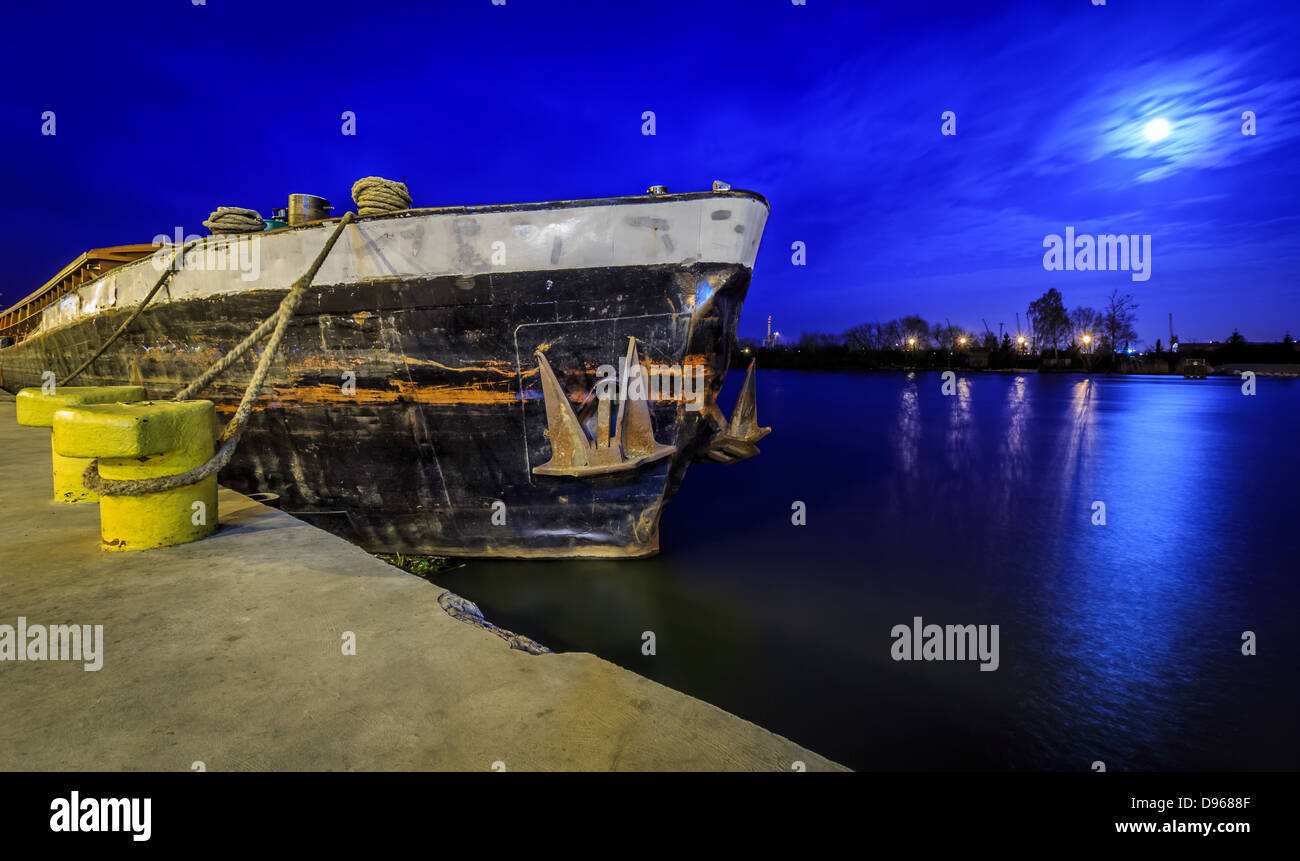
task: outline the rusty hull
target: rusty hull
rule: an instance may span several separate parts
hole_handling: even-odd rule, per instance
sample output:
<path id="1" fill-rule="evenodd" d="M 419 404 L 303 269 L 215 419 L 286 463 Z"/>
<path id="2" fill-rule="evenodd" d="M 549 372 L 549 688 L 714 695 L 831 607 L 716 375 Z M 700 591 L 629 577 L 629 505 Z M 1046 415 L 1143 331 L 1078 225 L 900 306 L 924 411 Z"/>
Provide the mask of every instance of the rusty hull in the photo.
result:
<path id="1" fill-rule="evenodd" d="M 378 281 L 313 288 L 299 308 L 235 459 L 220 475 L 221 483 L 241 491 L 279 493 L 283 509 L 376 551 L 494 557 L 639 557 L 658 552 L 660 511 L 720 426 L 714 399 L 728 369 L 729 351 L 751 272 L 739 264 L 698 264 L 622 267 Z M 663 364 L 704 363 L 707 386 L 703 411 L 673 401 L 651 402 L 647 411 L 653 442 L 665 451 L 627 470 L 595 475 L 549 475 L 536 469 L 554 458 L 537 355 L 544 355 L 574 409 L 588 396 L 599 364 L 617 364 L 633 338 L 643 361 Z M 77 381 L 79 385 L 144 384 L 151 398 L 169 398 L 275 310 L 284 291 L 268 290 L 163 302 L 146 310 L 126 334 Z M 62 377 L 80 364 L 123 320 L 126 309 L 105 312 L 0 350 L 0 369 L 6 389 L 40 384 L 43 370 Z M 220 414 L 231 415 L 260 355 L 255 351 L 199 396 L 216 400 Z M 505 523 L 493 517 L 496 502 L 504 503 Z"/>

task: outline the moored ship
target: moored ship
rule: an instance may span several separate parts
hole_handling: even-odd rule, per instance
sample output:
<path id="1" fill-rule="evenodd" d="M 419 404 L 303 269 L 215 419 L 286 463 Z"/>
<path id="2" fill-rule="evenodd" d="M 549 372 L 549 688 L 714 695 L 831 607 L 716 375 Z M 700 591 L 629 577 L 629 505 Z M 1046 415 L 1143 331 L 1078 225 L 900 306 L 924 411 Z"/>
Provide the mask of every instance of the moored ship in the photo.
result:
<path id="1" fill-rule="evenodd" d="M 658 551 L 660 513 L 694 459 L 730 462 L 757 453 L 752 370 L 730 423 L 715 406 L 769 207 L 760 195 L 719 186 L 707 192 L 473 207 L 419 208 L 359 217 L 345 226 L 297 308 L 235 457 L 220 473 L 221 483 L 241 491 L 278 493 L 284 509 L 376 551 L 506 557 L 645 556 Z M 171 398 L 271 315 L 338 226 L 338 219 L 323 219 L 261 232 L 203 237 L 181 247 L 129 246 L 88 252 L 23 301 L 0 314 L 0 385 L 11 391 L 63 380 L 111 341 L 75 380 L 77 385 L 143 385 L 153 399 Z M 228 419 L 246 390 L 259 357 L 246 354 L 201 393 Z M 115 341 L 112 336 L 170 267 L 164 287 Z M 598 393 L 603 380 L 613 397 Z"/>

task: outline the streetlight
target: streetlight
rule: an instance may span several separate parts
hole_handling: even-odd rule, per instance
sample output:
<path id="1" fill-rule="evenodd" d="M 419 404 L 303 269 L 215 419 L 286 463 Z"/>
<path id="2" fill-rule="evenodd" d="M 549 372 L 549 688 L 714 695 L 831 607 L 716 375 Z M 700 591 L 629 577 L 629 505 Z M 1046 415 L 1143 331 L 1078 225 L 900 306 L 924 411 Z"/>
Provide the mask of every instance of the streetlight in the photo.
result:
<path id="1" fill-rule="evenodd" d="M 1092 341 L 1092 336 L 1089 334 L 1084 334 L 1082 338 L 1083 343 L 1085 347 L 1089 347 L 1089 353 L 1090 351 L 1090 345 Z"/>
<path id="2" fill-rule="evenodd" d="M 908 342 L 909 347 L 914 347 L 916 342 L 916 340 L 913 336 L 912 338 L 908 338 L 907 344 Z"/>
<path id="3" fill-rule="evenodd" d="M 958 343 L 959 345 L 964 347 L 965 346 L 967 342 L 967 338 L 966 337 L 962 337 L 958 339 Z"/>

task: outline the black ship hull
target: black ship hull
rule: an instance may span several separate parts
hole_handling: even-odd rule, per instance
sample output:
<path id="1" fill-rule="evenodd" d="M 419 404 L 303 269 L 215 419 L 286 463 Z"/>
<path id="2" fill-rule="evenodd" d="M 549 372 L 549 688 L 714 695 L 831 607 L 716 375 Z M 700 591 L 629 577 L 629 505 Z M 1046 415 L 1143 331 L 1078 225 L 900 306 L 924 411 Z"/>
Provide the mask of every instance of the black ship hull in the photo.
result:
<path id="1" fill-rule="evenodd" d="M 637 557 L 658 552 L 660 512 L 717 426 L 707 421 L 723 379 L 752 270 L 742 263 L 672 263 L 380 278 L 314 285 L 298 308 L 236 456 L 220 475 L 220 483 L 241 491 L 278 493 L 282 508 L 376 551 L 428 554 L 521 557 Z M 538 352 L 545 356 L 575 410 L 588 399 L 600 365 L 617 365 L 631 338 L 646 365 L 686 368 L 705 384 L 696 401 L 672 392 L 648 403 L 654 439 L 672 454 L 636 468 L 581 475 L 541 475 L 535 470 L 553 456 Z M 148 307 L 115 344 L 75 381 L 79 385 L 143 384 L 152 399 L 170 398 L 275 311 L 285 291 L 254 288 L 177 298 Z M 40 386 L 50 371 L 60 381 L 109 337 L 133 308 L 109 308 L 36 334 L 0 352 L 4 388 Z M 228 419 L 243 394 L 259 355 L 255 350 L 202 393 Z M 582 418 L 594 440 L 593 416 Z"/>

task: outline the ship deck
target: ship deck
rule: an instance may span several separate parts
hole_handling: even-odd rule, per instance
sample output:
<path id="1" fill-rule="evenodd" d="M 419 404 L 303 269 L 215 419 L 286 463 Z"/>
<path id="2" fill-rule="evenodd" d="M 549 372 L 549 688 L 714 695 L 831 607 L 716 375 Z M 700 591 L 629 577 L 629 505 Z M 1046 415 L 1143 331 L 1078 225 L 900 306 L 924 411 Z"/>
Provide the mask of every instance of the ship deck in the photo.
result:
<path id="1" fill-rule="evenodd" d="M 734 715 L 585 653 L 525 654 L 489 632 L 453 619 L 436 602 L 442 589 L 379 560 L 339 538 L 223 487 L 220 497 L 221 528 L 213 537 L 191 544 L 134 553 L 110 553 L 99 549 L 97 505 L 58 505 L 51 500 L 48 431 L 16 425 L 12 397 L 0 391 L 0 623 L 103 625 L 103 666 L 91 673 L 72 660 L 0 663 L 0 770 L 193 770 L 199 762 L 208 770 L 492 770 L 495 762 L 510 770 L 789 770 L 799 760 L 810 770 L 840 769 L 835 763 Z M 356 635 L 356 655 L 343 655 L 344 631 Z"/>

